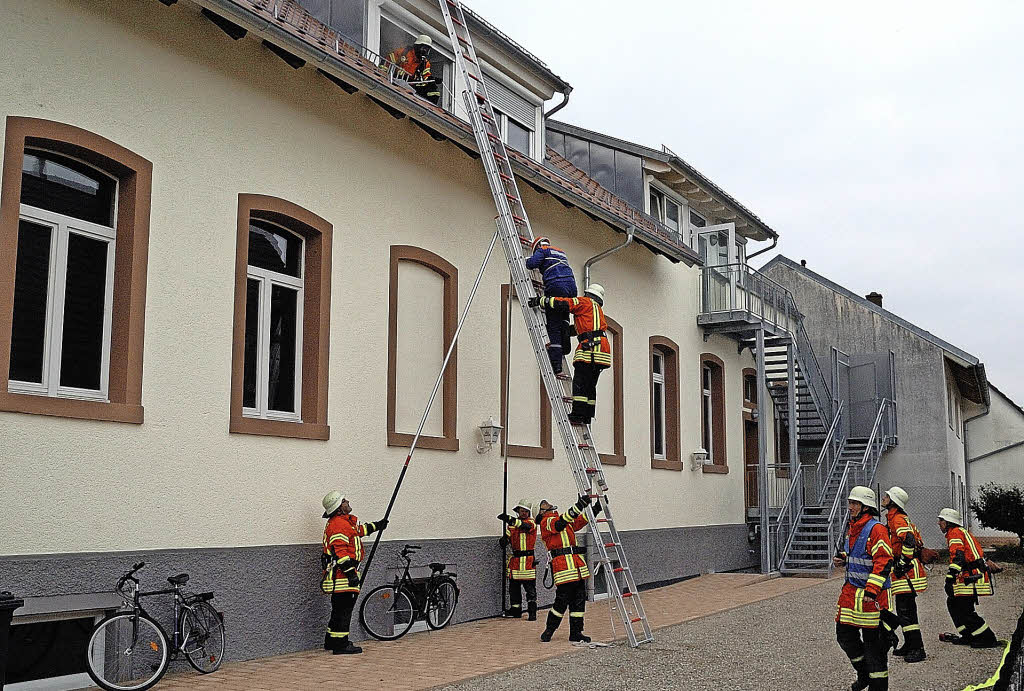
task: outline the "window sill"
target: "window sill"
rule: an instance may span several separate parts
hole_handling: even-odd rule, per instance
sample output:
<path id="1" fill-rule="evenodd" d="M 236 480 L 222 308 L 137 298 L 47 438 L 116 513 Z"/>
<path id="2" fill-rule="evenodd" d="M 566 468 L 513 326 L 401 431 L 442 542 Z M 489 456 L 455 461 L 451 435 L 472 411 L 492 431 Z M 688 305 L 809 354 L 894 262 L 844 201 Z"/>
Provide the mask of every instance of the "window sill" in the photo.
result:
<path id="1" fill-rule="evenodd" d="M 676 471 L 682 471 L 683 465 L 681 461 L 662 459 L 658 459 L 652 458 L 651 463 L 652 469 L 660 469 Z"/>
<path id="2" fill-rule="evenodd" d="M 327 441 L 331 433 L 329 425 L 324 424 L 293 422 L 243 417 L 232 417 L 229 426 L 230 433 L 289 438 Z"/>
<path id="3" fill-rule="evenodd" d="M 708 474 L 728 474 L 729 470 L 728 466 L 724 464 L 704 464 L 702 467 L 702 472 Z"/>
<path id="4" fill-rule="evenodd" d="M 623 454 L 599 454 L 602 465 L 617 466 L 626 466 L 626 456 Z"/>
<path id="5" fill-rule="evenodd" d="M 518 445 L 513 444 L 508 446 L 507 451 L 509 457 L 544 460 L 553 460 L 554 456 L 554 452 L 552 447 L 537 447 Z"/>
<path id="6" fill-rule="evenodd" d="M 144 408 L 140 405 L 102 402 L 80 399 L 60 398 L 31 394 L 0 392 L 0 411 L 52 416 L 78 419 L 140 424 L 144 422 Z"/>
<path id="7" fill-rule="evenodd" d="M 451 451 L 459 451 L 459 440 L 454 438 L 427 436 L 421 436 L 417 444 L 417 448 Z M 387 434 L 387 445 L 397 447 L 409 447 L 414 439 L 414 435 L 389 431 Z"/>

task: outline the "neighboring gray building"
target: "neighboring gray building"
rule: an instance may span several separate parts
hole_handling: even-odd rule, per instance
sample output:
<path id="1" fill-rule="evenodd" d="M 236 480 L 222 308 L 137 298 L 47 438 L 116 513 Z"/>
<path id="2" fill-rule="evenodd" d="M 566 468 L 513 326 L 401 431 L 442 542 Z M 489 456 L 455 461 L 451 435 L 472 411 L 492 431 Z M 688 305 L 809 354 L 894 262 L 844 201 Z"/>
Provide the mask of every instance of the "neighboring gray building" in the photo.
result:
<path id="1" fill-rule="evenodd" d="M 967 479 L 968 497 L 973 500 L 978 499 L 978 489 L 981 485 L 992 483 L 999 485 L 1024 485 L 1024 409 L 994 385 L 989 384 L 991 405 L 985 414 L 965 420 L 965 444 L 967 448 Z M 972 516 L 972 528 L 976 534 L 987 537 L 1016 537 L 1010 533 L 983 528 L 978 523 L 977 518 Z"/>
<path id="2" fill-rule="evenodd" d="M 985 412 L 991 403 L 984 365 L 974 356 L 883 308 L 881 294 L 873 293 L 864 298 L 784 256 L 777 255 L 760 270 L 790 291 L 804 316 L 804 325 L 823 368 L 828 360 L 833 370 L 848 367 L 850 424 L 856 426 L 862 410 L 874 409 L 867 400 L 880 395 L 886 376 L 880 375 L 889 359 L 898 425 L 897 443 L 882 456 L 874 482 L 883 491 L 891 485 L 900 485 L 911 494 L 909 513 L 930 545 L 940 544 L 941 538 L 934 519 L 939 509 L 949 506 L 966 512 L 969 496 L 965 463 L 964 421 Z M 873 392 L 869 382 L 873 378 L 877 386 Z"/>

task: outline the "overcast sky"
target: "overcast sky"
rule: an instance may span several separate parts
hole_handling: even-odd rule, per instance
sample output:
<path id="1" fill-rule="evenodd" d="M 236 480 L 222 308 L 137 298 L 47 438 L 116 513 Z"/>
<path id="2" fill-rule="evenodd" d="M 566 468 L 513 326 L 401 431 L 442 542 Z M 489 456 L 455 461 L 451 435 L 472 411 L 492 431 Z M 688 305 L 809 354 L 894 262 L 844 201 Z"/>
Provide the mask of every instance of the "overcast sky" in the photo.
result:
<path id="1" fill-rule="evenodd" d="M 862 295 L 877 289 L 888 309 L 982 359 L 991 382 L 1024 405 L 1024 274 L 1019 203 L 1024 189 L 1024 2 L 912 3 L 733 2 L 470 0 L 467 4 L 534 53 L 574 87 L 570 103 L 556 118 L 656 148 L 664 143 L 756 213 L 781 235 L 778 251 Z"/>

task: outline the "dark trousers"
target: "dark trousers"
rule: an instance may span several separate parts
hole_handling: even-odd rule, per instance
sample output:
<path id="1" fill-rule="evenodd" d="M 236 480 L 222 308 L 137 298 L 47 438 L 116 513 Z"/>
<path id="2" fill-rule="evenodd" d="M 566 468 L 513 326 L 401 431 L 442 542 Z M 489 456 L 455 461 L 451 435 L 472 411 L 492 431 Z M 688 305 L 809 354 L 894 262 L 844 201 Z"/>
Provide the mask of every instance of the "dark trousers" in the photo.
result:
<path id="1" fill-rule="evenodd" d="M 573 401 L 571 417 L 589 423 L 595 414 L 598 378 L 605 367 L 583 361 L 574 363 L 573 390 Z"/>
<path id="2" fill-rule="evenodd" d="M 571 349 L 571 329 L 569 321 L 569 313 L 565 311 L 558 311 L 545 307 L 546 329 L 549 340 L 548 353 L 553 369 L 557 373 L 562 372 L 563 362 L 563 355 Z M 545 295 L 551 297 L 576 297 L 575 287 L 564 286 L 559 284 L 551 284 L 544 287 Z"/>
<path id="3" fill-rule="evenodd" d="M 947 608 L 958 634 L 968 639 L 985 641 L 995 639 L 995 635 L 981 616 L 976 612 L 977 596 L 947 596 Z"/>
<path id="4" fill-rule="evenodd" d="M 348 644 L 350 621 L 358 593 L 333 593 L 331 597 L 331 612 L 324 644 L 325 648 L 329 650 L 345 648 Z"/>
<path id="5" fill-rule="evenodd" d="M 581 633 L 583 629 L 583 625 L 587 594 L 585 580 L 580 580 L 556 586 L 556 594 L 554 603 L 547 617 L 546 628 L 551 631 L 557 630 L 568 610 L 570 621 L 570 635 Z"/>
<path id="6" fill-rule="evenodd" d="M 904 636 L 904 645 L 907 650 L 923 649 L 924 645 L 918 618 L 918 611 L 915 593 L 902 593 L 895 596 L 895 605 L 898 616 L 908 623 L 902 625 Z"/>
<path id="7" fill-rule="evenodd" d="M 517 612 L 521 612 L 522 608 L 522 590 L 525 590 L 527 602 L 536 604 L 537 598 L 536 580 L 519 580 L 509 579 L 509 596 L 510 610 Z"/>
<path id="8" fill-rule="evenodd" d="M 867 683 L 870 691 L 888 691 L 887 644 L 880 628 L 862 628 L 836 622 L 836 639 L 858 674 L 858 680 Z"/>

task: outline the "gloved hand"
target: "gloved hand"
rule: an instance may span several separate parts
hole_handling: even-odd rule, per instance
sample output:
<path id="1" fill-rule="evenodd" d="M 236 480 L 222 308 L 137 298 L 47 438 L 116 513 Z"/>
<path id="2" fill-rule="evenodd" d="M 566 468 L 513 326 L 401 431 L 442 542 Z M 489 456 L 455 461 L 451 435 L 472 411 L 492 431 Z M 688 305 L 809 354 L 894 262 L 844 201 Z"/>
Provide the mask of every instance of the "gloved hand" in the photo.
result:
<path id="1" fill-rule="evenodd" d="M 576 507 L 579 511 L 583 511 L 586 507 L 590 505 L 592 501 L 589 495 L 584 494 L 580 494 L 576 503 Z"/>
<path id="2" fill-rule="evenodd" d="M 374 526 L 378 531 L 382 531 L 388 527 L 389 521 L 388 519 L 381 519 L 378 521 L 374 522 Z"/>
<path id="3" fill-rule="evenodd" d="M 510 526 L 514 526 L 516 522 L 516 518 L 504 513 L 497 516 L 498 519 L 504 522 Z"/>
<path id="4" fill-rule="evenodd" d="M 503 548 L 508 547 L 510 543 L 510 539 L 506 536 L 503 536 L 499 538 L 499 546 Z"/>
<path id="5" fill-rule="evenodd" d="M 348 579 L 351 586 L 357 586 L 361 583 L 361 579 L 358 571 L 355 570 L 347 574 Z"/>
<path id="6" fill-rule="evenodd" d="M 602 504 L 599 500 L 594 503 L 593 512 L 595 517 L 602 512 L 603 508 Z"/>
<path id="7" fill-rule="evenodd" d="M 540 298 L 535 296 L 536 297 L 530 297 L 527 302 L 528 306 L 532 308 L 537 308 L 540 304 Z"/>
<path id="8" fill-rule="evenodd" d="M 951 574 L 947 574 L 945 581 L 944 590 L 947 596 L 953 597 L 954 593 L 954 578 Z"/>

